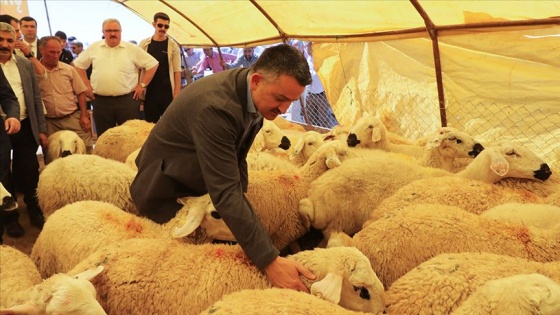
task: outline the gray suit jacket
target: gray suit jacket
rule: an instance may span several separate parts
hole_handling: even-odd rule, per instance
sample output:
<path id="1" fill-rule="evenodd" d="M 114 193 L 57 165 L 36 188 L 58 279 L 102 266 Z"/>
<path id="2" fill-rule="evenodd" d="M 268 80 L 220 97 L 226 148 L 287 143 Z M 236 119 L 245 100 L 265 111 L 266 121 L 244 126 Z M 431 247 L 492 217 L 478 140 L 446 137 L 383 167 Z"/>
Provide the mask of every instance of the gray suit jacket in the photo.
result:
<path id="1" fill-rule="evenodd" d="M 159 223 L 168 222 L 180 208 L 175 199 L 184 196 L 198 196 L 209 193 L 214 205 L 250 259 L 261 269 L 265 267 L 277 257 L 279 252 L 272 244 L 245 195 L 248 183 L 246 157 L 255 136 L 262 126 L 262 121 L 247 131 L 249 136 L 243 139 L 244 134 L 249 125 L 251 114 L 247 110 L 248 85 L 247 81 L 248 69 L 236 69 L 215 74 L 187 86 L 171 104 L 151 132 L 137 157 L 138 173 L 130 188 L 131 195 L 140 213 Z"/>
<path id="2" fill-rule="evenodd" d="M 40 145 L 39 133 L 47 133 L 44 110 L 42 100 L 40 89 L 35 71 L 32 62 L 23 57 L 15 55 L 17 66 L 20 74 L 23 87 L 25 102 L 27 109 L 27 114 L 30 122 L 34 137 L 38 145 Z"/>

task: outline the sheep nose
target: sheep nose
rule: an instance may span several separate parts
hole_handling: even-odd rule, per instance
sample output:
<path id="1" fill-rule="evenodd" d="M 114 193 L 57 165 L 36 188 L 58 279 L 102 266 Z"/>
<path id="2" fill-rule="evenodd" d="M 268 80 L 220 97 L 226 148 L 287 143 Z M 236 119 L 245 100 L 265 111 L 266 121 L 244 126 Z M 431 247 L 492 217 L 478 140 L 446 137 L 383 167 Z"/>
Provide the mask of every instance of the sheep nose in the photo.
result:
<path id="1" fill-rule="evenodd" d="M 476 143 L 473 147 L 473 150 L 468 153 L 469 156 L 471 156 L 475 157 L 484 150 L 484 148 L 480 143 Z"/>
<path id="2" fill-rule="evenodd" d="M 61 153 L 61 157 L 65 157 L 73 154 L 68 150 L 66 150 Z"/>
<path id="3" fill-rule="evenodd" d="M 534 177 L 538 179 L 543 181 L 548 179 L 552 174 L 552 172 L 549 167 L 546 163 L 542 163 L 544 164 L 541 164 L 540 169 L 536 171 L 534 171 Z"/>
<path id="4" fill-rule="evenodd" d="M 281 144 L 278 146 L 282 149 L 287 150 L 290 148 L 291 144 L 290 140 L 285 136 L 283 136 L 281 140 Z"/>
<path id="5" fill-rule="evenodd" d="M 360 142 L 357 138 L 356 134 L 352 133 L 350 134 L 349 134 L 347 139 L 347 143 L 349 147 L 354 147 L 360 143 Z"/>

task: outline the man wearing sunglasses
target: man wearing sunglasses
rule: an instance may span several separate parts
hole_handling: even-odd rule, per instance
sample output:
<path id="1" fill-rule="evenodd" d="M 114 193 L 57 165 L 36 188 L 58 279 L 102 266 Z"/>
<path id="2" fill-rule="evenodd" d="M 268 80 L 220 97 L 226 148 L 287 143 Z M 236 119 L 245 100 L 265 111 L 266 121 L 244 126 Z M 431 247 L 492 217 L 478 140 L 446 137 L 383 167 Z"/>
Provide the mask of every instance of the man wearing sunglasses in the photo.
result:
<path id="1" fill-rule="evenodd" d="M 154 35 L 141 41 L 139 47 L 146 51 L 156 59 L 159 63 L 157 70 L 150 84 L 145 91 L 143 107 L 146 121 L 156 123 L 163 114 L 171 102 L 178 94 L 181 88 L 181 57 L 178 45 L 171 40 L 167 35 L 167 31 L 170 26 L 170 19 L 168 15 L 162 12 L 158 12 L 154 16 L 152 24 L 155 30 Z"/>

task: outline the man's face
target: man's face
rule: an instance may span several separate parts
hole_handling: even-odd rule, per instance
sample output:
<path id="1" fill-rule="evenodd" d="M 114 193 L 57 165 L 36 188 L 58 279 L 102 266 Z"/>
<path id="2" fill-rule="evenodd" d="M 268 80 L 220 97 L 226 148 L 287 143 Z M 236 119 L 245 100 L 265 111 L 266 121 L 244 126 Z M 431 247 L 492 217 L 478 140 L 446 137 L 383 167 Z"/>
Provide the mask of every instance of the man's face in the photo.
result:
<path id="1" fill-rule="evenodd" d="M 55 67 L 58 63 L 62 50 L 62 45 L 56 40 L 50 39 L 41 50 L 42 58 L 41 62 L 46 65 L 50 67 Z"/>
<path id="2" fill-rule="evenodd" d="M 245 48 L 244 51 L 244 55 L 246 59 L 248 59 L 252 57 L 253 55 L 254 49 L 252 48 Z"/>
<path id="3" fill-rule="evenodd" d="M 74 54 L 79 55 L 82 51 L 83 49 L 84 48 L 77 45 L 72 45 L 72 50 Z"/>
<path id="4" fill-rule="evenodd" d="M 187 47 L 186 52 L 188 56 L 192 56 L 193 54 L 193 50 L 192 48 L 188 48 Z"/>
<path id="5" fill-rule="evenodd" d="M 297 100 L 303 92 L 305 87 L 300 85 L 295 78 L 287 75 L 282 75 L 269 83 L 262 74 L 258 73 L 251 74 L 250 83 L 250 87 L 254 104 L 264 118 L 271 120 L 275 119 L 278 115 L 286 112 L 293 101 Z"/>
<path id="6" fill-rule="evenodd" d="M 20 26 L 19 23 L 13 20 L 10 23 L 12 27 L 13 27 L 15 31 L 16 39 L 17 40 L 21 39 L 22 35 L 20 30 Z"/>
<path id="7" fill-rule="evenodd" d="M 213 49 L 211 48 L 203 48 L 203 50 L 204 54 L 208 57 L 212 57 L 213 53 Z"/>
<path id="8" fill-rule="evenodd" d="M 37 29 L 35 21 L 25 21 L 21 20 L 20 23 L 20 28 L 24 38 L 26 41 L 31 42 L 35 40 L 37 35 Z"/>
<path id="9" fill-rule="evenodd" d="M 109 22 L 103 25 L 103 32 L 105 39 L 106 44 L 110 47 L 115 47 L 119 45 L 121 40 L 121 28 L 118 22 Z"/>
<path id="10" fill-rule="evenodd" d="M 12 57 L 12 53 L 15 48 L 15 44 L 16 40 L 15 38 L 15 34 L 10 32 L 0 32 L 0 61 L 5 62 L 11 58 Z"/>
<path id="11" fill-rule="evenodd" d="M 156 34 L 160 36 L 165 36 L 170 25 L 170 21 L 165 20 L 161 19 L 158 18 L 155 23 L 154 21 L 152 24 L 154 26 Z"/>

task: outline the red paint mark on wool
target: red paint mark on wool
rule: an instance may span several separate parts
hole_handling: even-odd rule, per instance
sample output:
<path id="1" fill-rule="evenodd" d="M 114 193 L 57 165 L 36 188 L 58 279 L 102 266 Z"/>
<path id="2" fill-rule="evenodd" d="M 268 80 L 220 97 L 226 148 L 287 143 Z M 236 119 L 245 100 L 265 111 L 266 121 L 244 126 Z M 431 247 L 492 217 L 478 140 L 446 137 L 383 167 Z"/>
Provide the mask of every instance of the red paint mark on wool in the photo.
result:
<path id="1" fill-rule="evenodd" d="M 524 226 L 524 227 L 519 228 L 516 232 L 516 237 L 525 245 L 526 245 L 531 242 L 531 239 L 530 234 L 528 228 Z"/>
<path id="2" fill-rule="evenodd" d="M 141 233 L 143 231 L 143 227 L 140 223 L 135 221 L 136 220 L 129 220 L 129 221 L 125 223 L 125 228 L 128 232 L 129 231 L 137 233 Z"/>

